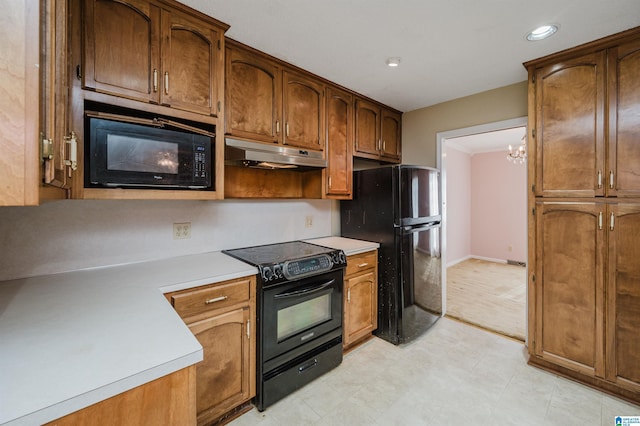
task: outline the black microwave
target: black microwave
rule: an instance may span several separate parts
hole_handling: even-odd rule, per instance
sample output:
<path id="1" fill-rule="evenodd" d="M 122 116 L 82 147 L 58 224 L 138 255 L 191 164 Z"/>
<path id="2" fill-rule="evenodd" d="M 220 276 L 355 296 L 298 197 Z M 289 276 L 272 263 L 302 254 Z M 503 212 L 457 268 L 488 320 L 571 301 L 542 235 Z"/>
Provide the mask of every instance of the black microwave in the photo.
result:
<path id="1" fill-rule="evenodd" d="M 214 135 L 206 132 L 198 133 L 195 128 L 184 126 L 190 130 L 167 128 L 173 126 L 162 120 L 138 120 L 138 122 L 125 122 L 97 117 L 87 116 L 87 128 L 88 154 L 86 158 L 89 167 L 85 173 L 90 187 L 130 187 L 180 189 L 212 189 L 212 148 Z"/>

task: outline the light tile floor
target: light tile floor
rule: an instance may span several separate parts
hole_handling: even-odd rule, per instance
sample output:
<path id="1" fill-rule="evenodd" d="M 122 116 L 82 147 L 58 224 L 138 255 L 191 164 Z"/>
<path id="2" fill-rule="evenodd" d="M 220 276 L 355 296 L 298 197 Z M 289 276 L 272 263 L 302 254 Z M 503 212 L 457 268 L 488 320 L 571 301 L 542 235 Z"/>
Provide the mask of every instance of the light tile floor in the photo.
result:
<path id="1" fill-rule="evenodd" d="M 640 406 L 630 404 L 574 382 L 526 365 L 526 351 L 522 343 L 443 317 L 423 336 L 407 345 L 395 346 L 375 337 L 346 355 L 342 365 L 260 413 L 255 408 L 232 422 L 233 426 L 258 425 L 403 425 L 578 425 L 582 426 L 615 425 L 614 416 L 640 416 Z"/>

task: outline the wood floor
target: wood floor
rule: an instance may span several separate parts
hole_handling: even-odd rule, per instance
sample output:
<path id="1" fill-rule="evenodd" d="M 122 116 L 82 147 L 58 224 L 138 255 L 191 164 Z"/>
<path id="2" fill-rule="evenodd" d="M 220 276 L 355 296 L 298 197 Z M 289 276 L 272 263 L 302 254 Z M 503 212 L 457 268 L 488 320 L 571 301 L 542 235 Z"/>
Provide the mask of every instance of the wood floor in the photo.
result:
<path id="1" fill-rule="evenodd" d="M 526 267 L 492 262 L 476 259 L 469 259 L 447 268 L 447 315 L 454 318 L 524 341 L 525 337 L 526 311 L 525 307 L 526 291 Z"/>

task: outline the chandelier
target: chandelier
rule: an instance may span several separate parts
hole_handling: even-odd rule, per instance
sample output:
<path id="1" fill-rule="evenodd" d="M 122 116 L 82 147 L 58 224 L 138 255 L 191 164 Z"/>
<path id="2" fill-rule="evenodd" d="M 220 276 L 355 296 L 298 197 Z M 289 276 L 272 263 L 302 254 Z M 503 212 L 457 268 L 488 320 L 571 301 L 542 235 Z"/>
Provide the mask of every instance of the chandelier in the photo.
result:
<path id="1" fill-rule="evenodd" d="M 507 159 L 517 164 L 521 164 L 525 163 L 527 157 L 526 148 L 526 132 L 521 139 L 521 145 L 517 149 L 513 149 L 512 145 L 508 145 L 508 150 Z"/>

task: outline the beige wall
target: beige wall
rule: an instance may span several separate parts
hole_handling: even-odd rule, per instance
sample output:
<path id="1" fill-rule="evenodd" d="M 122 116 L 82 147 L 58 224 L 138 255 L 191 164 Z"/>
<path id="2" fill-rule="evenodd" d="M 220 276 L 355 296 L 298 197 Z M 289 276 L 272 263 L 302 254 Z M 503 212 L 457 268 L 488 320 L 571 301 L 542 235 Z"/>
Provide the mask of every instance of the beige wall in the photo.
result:
<path id="1" fill-rule="evenodd" d="M 436 133 L 441 132 L 527 116 L 527 81 L 518 83 L 416 110 L 404 113 L 402 127 L 402 163 L 407 164 L 422 165 L 436 167 Z"/>

